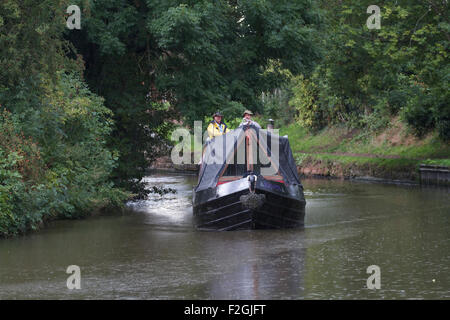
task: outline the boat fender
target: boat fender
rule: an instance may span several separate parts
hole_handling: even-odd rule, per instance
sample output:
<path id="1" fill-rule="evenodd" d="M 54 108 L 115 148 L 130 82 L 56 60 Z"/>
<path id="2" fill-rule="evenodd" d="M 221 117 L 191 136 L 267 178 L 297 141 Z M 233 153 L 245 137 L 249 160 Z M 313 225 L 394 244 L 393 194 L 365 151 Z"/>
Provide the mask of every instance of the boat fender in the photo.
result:
<path id="1" fill-rule="evenodd" d="M 241 202 L 243 207 L 247 209 L 256 209 L 260 207 L 264 204 L 266 198 L 264 194 L 256 194 L 255 192 L 240 196 L 240 200 Z"/>
<path id="2" fill-rule="evenodd" d="M 263 205 L 265 201 L 265 195 L 263 194 L 256 194 L 255 192 L 255 188 L 256 182 L 258 178 L 254 175 L 248 175 L 247 179 L 249 183 L 249 189 L 250 193 L 246 195 L 241 195 L 240 200 L 244 208 L 251 209 L 256 209 Z"/>

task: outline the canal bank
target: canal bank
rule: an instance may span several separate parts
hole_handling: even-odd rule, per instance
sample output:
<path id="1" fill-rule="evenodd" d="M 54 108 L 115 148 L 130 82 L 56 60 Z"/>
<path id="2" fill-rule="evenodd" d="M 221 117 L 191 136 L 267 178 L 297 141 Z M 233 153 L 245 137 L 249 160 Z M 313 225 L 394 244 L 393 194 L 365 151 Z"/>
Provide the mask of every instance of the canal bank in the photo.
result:
<path id="1" fill-rule="evenodd" d="M 406 159 L 390 159 L 371 156 L 351 155 L 321 154 L 317 154 L 297 153 L 298 172 L 305 177 L 325 177 L 341 179 L 356 179 L 379 180 L 395 182 L 420 183 L 420 173 L 418 169 L 419 165 L 417 161 Z"/>
<path id="2" fill-rule="evenodd" d="M 389 159 L 370 156 L 349 156 L 329 154 L 315 154 L 297 153 L 296 157 L 298 174 L 303 178 L 326 178 L 348 180 L 364 180 L 376 182 L 397 183 L 407 183 L 446 186 L 450 186 L 450 169 L 446 166 L 439 166 L 423 164 L 416 160 L 391 158 Z M 200 165 L 188 164 L 174 165 L 168 156 L 157 159 L 150 169 L 160 172 L 192 174 L 197 175 Z"/>
<path id="3" fill-rule="evenodd" d="M 295 122 L 285 126 L 280 125 L 279 132 L 281 136 L 288 136 L 299 174 L 304 177 L 369 180 L 373 181 L 394 182 L 419 183 L 448 186 L 450 179 L 450 143 L 441 140 L 435 131 L 423 137 L 416 137 L 397 117 L 392 119 L 385 128 L 377 130 L 350 129 L 344 126 L 331 126 L 312 133 Z M 154 162 L 152 168 L 178 172 L 198 172 L 198 165 L 190 164 L 174 165 L 168 155 Z M 191 154 L 191 164 L 195 156 Z"/>
<path id="4" fill-rule="evenodd" d="M 373 130 L 352 129 L 342 126 L 332 126 L 313 133 L 295 123 L 280 129 L 280 134 L 288 136 L 301 175 L 311 177 L 328 177 L 345 179 L 364 178 L 418 183 L 425 181 L 430 184 L 448 185 L 448 174 L 444 173 L 450 167 L 450 143 L 441 140 L 435 132 L 419 138 L 412 133 L 398 118 L 392 118 L 388 125 L 383 129 Z M 424 176 L 425 171 L 420 168 L 424 165 L 430 165 L 439 166 L 439 175 L 430 171 Z"/>

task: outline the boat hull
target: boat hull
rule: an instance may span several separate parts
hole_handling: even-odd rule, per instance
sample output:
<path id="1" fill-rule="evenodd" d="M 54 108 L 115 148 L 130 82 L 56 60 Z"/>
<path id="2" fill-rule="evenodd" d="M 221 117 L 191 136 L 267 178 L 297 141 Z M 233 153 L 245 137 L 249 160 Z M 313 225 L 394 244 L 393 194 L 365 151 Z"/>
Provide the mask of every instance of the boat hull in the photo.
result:
<path id="1" fill-rule="evenodd" d="M 257 208 L 250 208 L 242 201 L 243 197 L 249 194 L 248 182 L 244 179 L 194 194 L 194 224 L 198 230 L 215 231 L 247 230 L 256 229 L 273 229 L 300 228 L 304 226 L 305 208 L 305 203 L 302 186 L 284 186 L 284 184 L 267 181 L 259 181 L 255 188 L 254 193 L 258 195 L 263 199 Z"/>

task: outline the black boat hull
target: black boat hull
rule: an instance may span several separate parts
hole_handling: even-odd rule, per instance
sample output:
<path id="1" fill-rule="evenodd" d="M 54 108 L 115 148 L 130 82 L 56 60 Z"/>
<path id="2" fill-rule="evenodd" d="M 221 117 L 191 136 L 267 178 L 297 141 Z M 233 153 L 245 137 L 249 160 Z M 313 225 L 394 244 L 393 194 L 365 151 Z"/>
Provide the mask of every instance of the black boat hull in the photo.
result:
<path id="1" fill-rule="evenodd" d="M 254 229 L 273 229 L 300 228 L 304 226 L 305 208 L 305 203 L 302 187 L 297 185 L 293 186 L 286 186 L 280 183 L 260 179 L 256 185 L 254 192 L 259 195 L 264 195 L 262 203 L 256 208 L 249 208 L 243 202 L 241 197 L 250 194 L 247 179 L 242 179 L 237 181 L 231 182 L 203 192 L 195 193 L 194 198 L 194 222 L 197 230 L 214 231 L 249 230 Z"/>

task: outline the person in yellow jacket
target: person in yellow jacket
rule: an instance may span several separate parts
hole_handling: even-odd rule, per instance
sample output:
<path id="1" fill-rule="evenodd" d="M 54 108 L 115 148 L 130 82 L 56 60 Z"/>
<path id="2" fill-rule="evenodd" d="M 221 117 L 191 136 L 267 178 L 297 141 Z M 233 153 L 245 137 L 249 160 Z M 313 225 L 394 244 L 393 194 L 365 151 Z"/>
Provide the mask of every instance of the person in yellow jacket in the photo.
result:
<path id="1" fill-rule="evenodd" d="M 207 129 L 210 140 L 211 139 L 217 136 L 220 136 L 230 131 L 227 126 L 223 121 L 223 116 L 220 112 L 216 112 L 213 116 L 213 120 L 210 123 Z"/>

